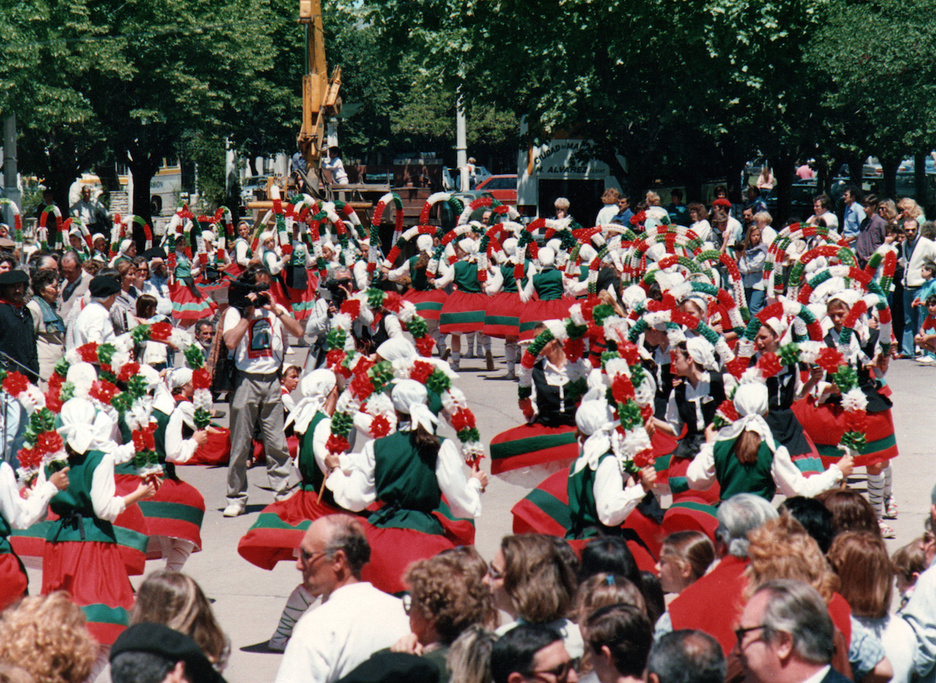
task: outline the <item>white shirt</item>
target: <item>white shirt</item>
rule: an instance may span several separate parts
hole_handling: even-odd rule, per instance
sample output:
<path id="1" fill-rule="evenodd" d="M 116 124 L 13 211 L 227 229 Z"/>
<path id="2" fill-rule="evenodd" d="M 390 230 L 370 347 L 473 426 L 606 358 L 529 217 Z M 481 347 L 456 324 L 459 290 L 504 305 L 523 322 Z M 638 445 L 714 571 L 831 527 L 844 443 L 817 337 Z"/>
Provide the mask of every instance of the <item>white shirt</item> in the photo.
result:
<path id="1" fill-rule="evenodd" d="M 104 521 L 114 522 L 120 514 L 124 512 L 126 508 L 124 497 L 116 495 L 114 468 L 115 462 L 114 453 L 105 453 L 101 462 L 96 468 L 93 475 L 91 493 L 92 506 L 96 516 Z"/>
<path id="2" fill-rule="evenodd" d="M 409 619 L 404 612 L 401 600 L 376 589 L 369 582 L 358 582 L 336 589 L 320 607 L 306 613 L 296 624 L 277 673 L 276 683 L 331 683 L 346 675 L 377 651 L 391 646 L 401 637 L 410 633 Z"/>
<path id="3" fill-rule="evenodd" d="M 183 465 L 191 459 L 198 447 L 194 439 L 183 439 L 183 425 L 187 424 L 194 429 L 194 405 L 188 401 L 183 401 L 178 403 L 170 415 L 165 434 L 165 441 L 166 461 Z"/>
<path id="4" fill-rule="evenodd" d="M 441 491 L 445 495 L 452 513 L 457 517 L 478 518 L 481 513 L 481 482 L 474 478 L 466 478 L 463 470 L 464 461 L 453 441 L 447 438 L 442 442 L 436 459 L 435 474 Z M 360 455 L 352 455 L 348 460 L 350 467 L 345 469 L 345 463 L 328 477 L 327 486 L 334 494 L 334 499 L 341 507 L 356 512 L 362 510 L 376 500 L 375 467 L 374 440 L 367 443 Z"/>
<path id="5" fill-rule="evenodd" d="M 616 204 L 609 204 L 611 205 L 606 205 L 598 212 L 595 223 L 596 226 L 602 226 L 609 225 L 618 213 L 618 209 Z"/>
<path id="6" fill-rule="evenodd" d="M 284 359 L 284 340 L 282 323 L 267 309 L 255 309 L 248 331 L 244 335 L 234 351 L 235 366 L 239 371 L 254 374 L 270 374 L 278 371 Z M 222 333 L 226 333 L 233 329 L 241 320 L 241 313 L 233 308 L 228 308 L 225 317 Z M 278 303 L 276 307 L 281 314 L 287 313 Z"/>
<path id="7" fill-rule="evenodd" d="M 66 335 L 66 349 L 76 348 L 90 342 L 94 342 L 100 344 L 112 341 L 115 337 L 114 329 L 108 309 L 101 303 L 93 301 L 81 310 L 74 322 L 69 328 Z"/>
<path id="8" fill-rule="evenodd" d="M 646 492 L 640 483 L 627 487 L 623 485 L 627 478 L 624 474 L 621 464 L 617 457 L 604 457 L 600 462 L 596 471 L 593 487 L 597 515 L 602 524 L 612 527 L 620 526 L 645 496 Z"/>
<path id="9" fill-rule="evenodd" d="M 13 529 L 26 529 L 41 520 L 45 515 L 46 508 L 51 499 L 58 491 L 57 487 L 50 482 L 44 480 L 44 476 L 40 475 L 40 480 L 27 499 L 21 498 L 14 470 L 9 463 L 2 461 L 0 465 L 0 517 L 7 521 Z"/>
<path id="10" fill-rule="evenodd" d="M 936 260 L 936 243 L 925 237 L 919 236 L 912 247 L 912 251 L 908 250 L 905 243 L 901 245 L 900 250 L 901 255 L 907 251 L 910 251 L 910 255 L 905 267 L 904 286 L 911 287 L 918 287 L 922 286 L 924 282 L 921 269 L 923 264 L 928 261 L 932 261 Z"/>
<path id="11" fill-rule="evenodd" d="M 792 460 L 787 449 L 779 444 L 774 453 L 771 468 L 771 474 L 779 493 L 787 497 L 801 496 L 806 497 L 814 497 L 836 486 L 843 478 L 841 470 L 837 467 L 831 466 L 823 472 L 806 478 Z M 687 478 L 689 487 L 695 490 L 706 490 L 716 481 L 714 450 L 712 443 L 705 443 L 687 469 Z"/>

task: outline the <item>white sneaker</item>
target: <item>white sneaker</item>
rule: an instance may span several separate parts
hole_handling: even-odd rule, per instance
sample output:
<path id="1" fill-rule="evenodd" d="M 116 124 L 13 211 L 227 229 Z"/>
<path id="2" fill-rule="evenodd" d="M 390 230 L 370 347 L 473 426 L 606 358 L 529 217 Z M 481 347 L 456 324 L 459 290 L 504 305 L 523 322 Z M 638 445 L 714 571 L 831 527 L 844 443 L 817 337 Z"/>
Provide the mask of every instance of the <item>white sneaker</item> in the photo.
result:
<path id="1" fill-rule="evenodd" d="M 924 355 L 917 358 L 916 360 L 917 364 L 928 365 L 936 364 L 936 358 L 928 355 Z"/>
<path id="2" fill-rule="evenodd" d="M 227 518 L 232 518 L 244 514 L 246 511 L 246 507 L 245 503 L 236 502 L 232 503 L 229 503 L 223 512 L 223 516 Z"/>

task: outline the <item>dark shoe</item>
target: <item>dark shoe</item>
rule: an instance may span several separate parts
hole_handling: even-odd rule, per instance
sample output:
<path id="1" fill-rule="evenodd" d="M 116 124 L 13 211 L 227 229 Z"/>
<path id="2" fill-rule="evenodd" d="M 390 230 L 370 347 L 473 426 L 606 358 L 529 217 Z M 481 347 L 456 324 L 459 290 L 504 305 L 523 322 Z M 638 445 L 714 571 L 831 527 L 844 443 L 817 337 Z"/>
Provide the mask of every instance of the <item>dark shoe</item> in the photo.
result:
<path id="1" fill-rule="evenodd" d="M 494 370 L 494 363 L 493 356 L 491 350 L 488 350 L 485 352 L 486 368 L 489 372 Z"/>
<path id="2" fill-rule="evenodd" d="M 442 353 L 440 357 L 442 361 L 447 361 L 451 353 L 451 349 L 447 348 L 442 352 Z"/>

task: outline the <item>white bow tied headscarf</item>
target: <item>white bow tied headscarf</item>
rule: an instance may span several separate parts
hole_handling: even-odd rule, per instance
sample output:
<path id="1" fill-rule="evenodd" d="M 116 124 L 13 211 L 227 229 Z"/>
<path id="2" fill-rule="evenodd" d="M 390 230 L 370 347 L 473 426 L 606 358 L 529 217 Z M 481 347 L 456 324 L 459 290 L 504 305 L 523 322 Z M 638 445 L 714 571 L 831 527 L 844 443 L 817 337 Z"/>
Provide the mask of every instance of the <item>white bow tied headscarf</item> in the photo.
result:
<path id="1" fill-rule="evenodd" d="M 686 340 L 687 351 L 691 359 L 700 365 L 707 371 L 716 371 L 718 368 L 714 352 L 714 347 L 708 341 L 701 337 L 694 337 Z"/>
<path id="2" fill-rule="evenodd" d="M 85 453 L 92 445 L 108 443 L 114 425 L 113 421 L 104 411 L 98 411 L 93 403 L 88 398 L 73 398 L 64 404 L 60 413 L 61 425 L 57 430 L 59 434 L 76 453 Z"/>
<path id="3" fill-rule="evenodd" d="M 549 267 L 555 264 L 556 253 L 550 247 L 544 247 L 539 249 L 537 258 L 543 267 Z"/>
<path id="4" fill-rule="evenodd" d="M 431 252 L 433 245 L 433 236 L 426 234 L 422 234 L 417 237 L 416 243 L 417 249 L 421 252 Z"/>
<path id="5" fill-rule="evenodd" d="M 576 412 L 576 423 L 580 432 L 588 436 L 582 447 L 582 454 L 575 463 L 573 469 L 573 474 L 577 473 L 587 466 L 593 470 L 597 469 L 599 458 L 612 449 L 614 430 L 618 423 L 614 421 L 612 409 L 605 399 L 583 401 Z"/>
<path id="6" fill-rule="evenodd" d="M 133 244 L 133 241 L 130 239 L 126 239 L 121 242 L 119 250 L 122 255 L 127 255 L 130 248 Z"/>
<path id="7" fill-rule="evenodd" d="M 420 426 L 432 435 L 439 421 L 427 406 L 428 394 L 426 387 L 415 380 L 405 379 L 395 384 L 391 394 L 393 404 L 398 412 L 410 415 L 412 427 Z"/>
<path id="8" fill-rule="evenodd" d="M 295 424 L 294 430 L 300 434 L 304 434 L 316 413 L 322 410 L 329 394 L 338 382 L 334 372 L 325 368 L 320 368 L 305 375 L 300 382 L 300 389 L 303 396 L 290 413 L 285 424 Z"/>
<path id="9" fill-rule="evenodd" d="M 477 246 L 474 240 L 469 237 L 465 237 L 458 242 L 459 248 L 469 256 L 475 254 L 477 251 Z"/>
<path id="10" fill-rule="evenodd" d="M 738 386 L 734 395 L 733 402 L 739 416 L 738 420 L 723 428 L 719 433 L 719 440 L 731 440 L 737 438 L 743 431 L 752 431 L 760 435 L 762 441 L 766 443 L 773 453 L 777 448 L 770 429 L 763 416 L 767 413 L 769 405 L 768 400 L 768 391 L 766 385 L 761 383 L 746 383 Z"/>
<path id="11" fill-rule="evenodd" d="M 381 358 L 392 363 L 399 361 L 410 361 L 416 358 L 417 354 L 415 347 L 406 339 L 402 337 L 399 337 L 386 340 L 378 346 L 375 353 Z"/>
<path id="12" fill-rule="evenodd" d="M 182 387 L 186 384 L 192 381 L 193 373 L 191 369 L 187 368 L 177 368 L 171 372 L 168 381 L 170 390 L 174 391 Z"/>
<path id="13" fill-rule="evenodd" d="M 73 397 L 87 397 L 91 389 L 93 384 L 98 378 L 96 369 L 90 363 L 82 362 L 71 364 L 68 369 L 66 375 L 66 381 L 70 383 L 74 386 Z"/>

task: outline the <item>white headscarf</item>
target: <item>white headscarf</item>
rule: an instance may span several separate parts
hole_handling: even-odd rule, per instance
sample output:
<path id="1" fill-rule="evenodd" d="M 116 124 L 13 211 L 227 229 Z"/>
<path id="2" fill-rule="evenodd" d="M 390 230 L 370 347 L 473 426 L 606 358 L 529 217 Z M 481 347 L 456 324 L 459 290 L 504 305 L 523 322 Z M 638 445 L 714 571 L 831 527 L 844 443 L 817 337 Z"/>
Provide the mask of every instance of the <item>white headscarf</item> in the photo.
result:
<path id="1" fill-rule="evenodd" d="M 426 387 L 415 380 L 405 379 L 395 384 L 391 394 L 392 401 L 397 411 L 410 416 L 413 427 L 419 425 L 430 433 L 434 433 L 438 420 L 427 406 L 428 394 Z"/>
<path id="2" fill-rule="evenodd" d="M 383 359 L 392 363 L 399 361 L 409 361 L 415 358 L 417 354 L 415 347 L 405 337 L 399 337 L 386 340 L 378 346 L 375 353 Z"/>
<path id="3" fill-rule="evenodd" d="M 428 252 L 432 249 L 433 243 L 433 239 L 431 235 L 425 234 L 421 234 L 417 237 L 416 244 L 418 250 L 422 252 Z"/>
<path id="4" fill-rule="evenodd" d="M 133 244 L 133 241 L 130 239 L 126 239 L 121 242 L 119 250 L 123 255 L 127 255 L 130 248 Z"/>
<path id="5" fill-rule="evenodd" d="M 105 412 L 97 410 L 93 402 L 86 398 L 72 398 L 64 404 L 60 413 L 61 425 L 57 431 L 73 450 L 78 453 L 85 453 L 91 446 L 107 444 L 113 431 L 114 422 Z"/>
<path id="6" fill-rule="evenodd" d="M 477 246 L 474 240 L 469 237 L 465 237 L 458 242 L 459 248 L 468 255 L 471 256 L 477 252 Z"/>
<path id="7" fill-rule="evenodd" d="M 514 255 L 517 249 L 518 239 L 511 237 L 504 240 L 502 247 L 505 254 L 509 257 Z"/>
<path id="8" fill-rule="evenodd" d="M 182 387 L 186 384 L 192 381 L 193 373 L 190 368 L 177 368 L 172 371 L 169 377 L 169 387 L 171 391 Z"/>
<path id="9" fill-rule="evenodd" d="M 781 318 L 776 317 L 772 317 L 762 321 L 763 325 L 767 326 L 778 338 L 782 338 L 788 327 L 785 321 Z"/>
<path id="10" fill-rule="evenodd" d="M 702 337 L 694 337 L 686 340 L 687 351 L 691 359 L 700 365 L 707 371 L 716 371 L 718 367 L 714 352 L 714 347 L 706 340 Z"/>
<path id="11" fill-rule="evenodd" d="M 573 466 L 573 475 L 584 469 L 586 465 L 593 470 L 597 469 L 600 458 L 611 449 L 613 444 L 612 440 L 617 422 L 613 420 L 613 412 L 607 401 L 603 399 L 583 401 L 576 412 L 576 423 L 580 431 L 587 436 L 582 448 L 582 453 Z"/>
<path id="12" fill-rule="evenodd" d="M 543 267 L 547 267 L 552 266 L 555 262 L 555 253 L 550 247 L 544 247 L 538 250 L 538 260 Z"/>
<path id="13" fill-rule="evenodd" d="M 304 434 L 316 413 L 322 410 L 328 395 L 336 385 L 337 379 L 333 371 L 324 368 L 320 368 L 305 375 L 300 382 L 300 390 L 303 396 L 290 413 L 285 424 L 294 424 L 296 433 Z"/>
<path id="14" fill-rule="evenodd" d="M 740 419 L 720 430 L 719 435 L 719 440 L 731 440 L 737 438 L 743 431 L 752 431 L 758 434 L 773 453 L 777 449 L 770 429 L 763 416 L 767 413 L 769 405 L 768 398 L 768 391 L 766 385 L 761 383 L 746 383 L 738 386 L 736 390 L 733 402 Z"/>

